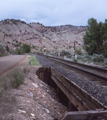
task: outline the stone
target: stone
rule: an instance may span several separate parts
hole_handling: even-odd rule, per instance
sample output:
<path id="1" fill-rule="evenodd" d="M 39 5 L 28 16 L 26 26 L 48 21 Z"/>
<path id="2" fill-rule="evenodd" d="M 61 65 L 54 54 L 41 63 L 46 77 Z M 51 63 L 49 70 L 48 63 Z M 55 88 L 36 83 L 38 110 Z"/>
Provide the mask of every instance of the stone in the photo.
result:
<path id="1" fill-rule="evenodd" d="M 34 83 L 32 83 L 33 86 L 37 88 L 38 88 L 38 85 Z"/>
<path id="2" fill-rule="evenodd" d="M 21 113 L 26 113 L 26 111 L 18 109 L 18 112 Z"/>
<path id="3" fill-rule="evenodd" d="M 49 115 L 50 111 L 46 108 L 43 108 Z"/>
<path id="4" fill-rule="evenodd" d="M 30 92 L 30 96 L 33 97 L 34 96 L 32 92 Z"/>

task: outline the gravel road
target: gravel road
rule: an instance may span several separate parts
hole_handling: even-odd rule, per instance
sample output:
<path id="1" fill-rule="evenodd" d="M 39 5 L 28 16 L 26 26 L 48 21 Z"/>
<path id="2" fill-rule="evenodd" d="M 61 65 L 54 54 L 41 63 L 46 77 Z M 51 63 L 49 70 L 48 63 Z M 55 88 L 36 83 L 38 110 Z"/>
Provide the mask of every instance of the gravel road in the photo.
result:
<path id="1" fill-rule="evenodd" d="M 25 60 L 27 56 L 25 55 L 9 55 L 11 56 L 0 57 L 0 76 L 5 72 L 13 68 L 18 65 L 21 61 Z"/>

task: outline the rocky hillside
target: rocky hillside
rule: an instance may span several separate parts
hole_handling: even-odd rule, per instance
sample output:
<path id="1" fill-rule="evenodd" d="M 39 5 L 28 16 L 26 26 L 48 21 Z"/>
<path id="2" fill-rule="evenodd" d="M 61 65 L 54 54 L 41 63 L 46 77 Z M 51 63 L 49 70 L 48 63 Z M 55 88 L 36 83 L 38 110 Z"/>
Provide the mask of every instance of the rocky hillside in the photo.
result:
<path id="1" fill-rule="evenodd" d="M 26 43 L 31 45 L 33 53 L 35 50 L 35 52 L 47 50 L 50 51 L 59 51 L 63 49 L 68 50 L 72 52 L 73 51 L 74 41 L 77 41 L 76 46 L 78 48 L 82 48 L 83 44 L 83 38 L 82 40 L 84 33 L 85 35 L 86 28 L 87 30 L 86 26 L 78 26 L 66 25 L 53 27 L 47 26 L 45 26 L 39 23 L 32 23 L 28 24 L 23 21 L 19 20 L 9 19 L 5 19 L 7 20 L 0 21 L 0 44 L 4 45 L 4 46 L 8 45 L 9 49 L 11 49 L 15 50 L 15 49 L 20 47 L 22 45 L 20 44 Z"/>

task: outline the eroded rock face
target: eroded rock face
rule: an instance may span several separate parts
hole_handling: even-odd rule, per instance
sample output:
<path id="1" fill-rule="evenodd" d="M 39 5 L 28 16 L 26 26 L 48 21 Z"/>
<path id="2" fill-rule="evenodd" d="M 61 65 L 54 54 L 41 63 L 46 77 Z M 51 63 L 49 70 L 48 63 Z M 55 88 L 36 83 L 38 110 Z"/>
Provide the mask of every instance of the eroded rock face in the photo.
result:
<path id="1" fill-rule="evenodd" d="M 73 50 L 74 41 L 76 41 L 78 42 L 77 46 L 80 48 L 82 48 L 83 44 L 83 35 L 84 35 L 87 28 L 86 26 L 75 26 L 71 25 L 55 26 L 53 27 L 45 26 L 39 23 L 32 23 L 28 24 L 23 21 L 19 20 L 9 19 L 7 19 L 3 21 L 0 21 L 0 38 L 1 44 L 8 44 L 8 46 L 13 48 L 14 49 L 19 48 L 21 44 L 26 43 L 31 45 L 33 50 L 39 51 L 39 50 L 43 51 L 44 49 L 44 48 L 51 51 L 53 50 L 53 51 L 61 49 L 65 49 L 71 51 Z"/>

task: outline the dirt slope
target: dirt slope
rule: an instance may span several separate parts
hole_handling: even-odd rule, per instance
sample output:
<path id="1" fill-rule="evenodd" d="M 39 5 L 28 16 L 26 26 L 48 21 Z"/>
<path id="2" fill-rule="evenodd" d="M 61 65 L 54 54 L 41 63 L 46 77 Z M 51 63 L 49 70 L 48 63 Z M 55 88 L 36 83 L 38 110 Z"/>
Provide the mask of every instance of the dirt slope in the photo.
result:
<path id="1" fill-rule="evenodd" d="M 40 80 L 38 78 L 35 74 L 36 70 L 40 67 L 35 67 L 29 66 L 24 68 L 26 69 L 26 76 L 24 84 L 22 84 L 19 88 L 15 89 L 9 89 L 3 92 L 2 95 L 0 92 L 0 120 L 53 120 L 56 118 L 60 118 L 62 114 L 66 111 L 67 111 L 67 108 L 60 103 L 57 101 L 59 101 L 54 90 L 50 87 Z M 21 67 L 22 73 L 23 71 L 24 67 Z M 8 82 L 8 80 L 10 79 L 6 78 Z"/>

